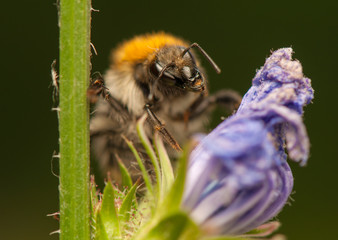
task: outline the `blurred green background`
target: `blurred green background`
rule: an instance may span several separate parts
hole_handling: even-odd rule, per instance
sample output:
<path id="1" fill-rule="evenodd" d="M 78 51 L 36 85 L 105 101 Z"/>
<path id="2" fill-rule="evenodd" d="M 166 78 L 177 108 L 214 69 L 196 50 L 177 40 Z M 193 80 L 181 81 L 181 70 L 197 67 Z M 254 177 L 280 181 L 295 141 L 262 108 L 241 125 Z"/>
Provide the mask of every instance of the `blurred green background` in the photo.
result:
<path id="1" fill-rule="evenodd" d="M 209 76 L 211 91 L 221 88 L 232 88 L 243 94 L 247 91 L 257 68 L 261 66 L 272 49 L 292 46 L 295 52 L 294 57 L 302 62 L 305 75 L 311 78 L 315 93 L 314 103 L 305 109 L 305 121 L 311 141 L 311 154 L 308 165 L 302 168 L 292 163 L 295 178 L 294 201 L 277 217 L 283 224 L 279 231 L 287 235 L 290 240 L 309 239 L 338 239 L 337 227 L 338 223 L 338 158 L 337 133 L 338 115 L 337 111 L 338 27 L 338 1 L 251 1 L 133 1 L 93 0 L 93 8 L 100 10 L 92 13 L 92 41 L 99 55 L 92 57 L 93 71 L 104 72 L 108 65 L 108 56 L 110 49 L 123 40 L 142 33 L 163 30 L 200 44 L 213 58 L 223 70 L 221 75 L 217 75 L 205 61 L 203 61 Z M 0 88 L 1 106 L 1 180 L 2 188 L 0 202 L 0 239 L 57 239 L 58 235 L 48 236 L 50 232 L 58 229 L 58 221 L 45 215 L 58 211 L 58 180 L 51 172 L 51 158 L 53 151 L 58 149 L 57 116 L 51 109 L 53 105 L 50 72 L 50 65 L 54 59 L 58 59 L 58 38 L 57 11 L 53 1 L 33 0 L 29 1 L 2 1 L 0 18 L 1 30 L 1 73 L 3 81 Z M 54 161 L 54 169 L 58 168 L 57 161 Z M 214 124 L 219 121 L 219 117 L 215 117 Z"/>

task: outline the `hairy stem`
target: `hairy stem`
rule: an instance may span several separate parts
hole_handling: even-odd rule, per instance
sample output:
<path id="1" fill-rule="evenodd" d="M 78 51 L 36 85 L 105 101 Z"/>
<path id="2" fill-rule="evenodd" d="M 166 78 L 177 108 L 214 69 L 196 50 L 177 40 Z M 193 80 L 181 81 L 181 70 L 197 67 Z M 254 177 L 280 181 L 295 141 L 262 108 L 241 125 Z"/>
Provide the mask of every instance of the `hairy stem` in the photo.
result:
<path id="1" fill-rule="evenodd" d="M 91 0 L 60 0 L 60 105 L 59 125 L 60 137 L 60 183 L 59 187 L 60 195 L 60 226 L 61 234 L 60 239 L 90 239 L 90 223 L 89 180 L 89 122 L 88 113 L 89 109 L 86 96 L 86 91 L 89 83 L 90 67 L 90 26 Z"/>

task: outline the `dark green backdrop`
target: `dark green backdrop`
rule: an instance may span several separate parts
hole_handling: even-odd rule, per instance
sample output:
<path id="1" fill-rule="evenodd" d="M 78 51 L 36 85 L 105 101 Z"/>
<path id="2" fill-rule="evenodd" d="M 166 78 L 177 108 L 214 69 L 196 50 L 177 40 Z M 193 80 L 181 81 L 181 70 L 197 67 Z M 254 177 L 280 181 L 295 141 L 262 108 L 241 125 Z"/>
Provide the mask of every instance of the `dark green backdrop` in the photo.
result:
<path id="1" fill-rule="evenodd" d="M 244 94 L 249 87 L 256 70 L 263 64 L 271 49 L 292 46 L 295 52 L 294 57 L 302 62 L 305 75 L 312 79 L 315 95 L 314 103 L 306 108 L 305 121 L 312 144 L 308 167 L 301 168 L 296 164 L 291 164 L 295 178 L 295 188 L 292 201 L 278 217 L 283 225 L 281 229 L 291 240 L 308 239 L 338 239 L 338 179 L 337 112 L 338 26 L 338 2 L 334 0 L 330 1 L 243 1 L 133 1 L 93 0 L 93 7 L 101 12 L 93 12 L 92 25 L 92 41 L 99 54 L 92 58 L 93 70 L 103 72 L 108 66 L 107 60 L 110 49 L 123 39 L 127 39 L 137 34 L 159 30 L 167 31 L 191 41 L 197 42 L 206 49 L 223 70 L 220 76 L 216 75 L 207 63 L 205 65 L 210 79 L 211 91 L 220 88 L 232 88 Z M 2 1 L 0 18 L 1 30 L 1 108 L 1 184 L 2 188 L 0 202 L 0 239 L 57 239 L 56 235 L 49 237 L 48 234 L 58 228 L 58 222 L 45 215 L 58 211 L 58 179 L 51 174 L 51 158 L 53 151 L 58 149 L 57 119 L 56 114 L 52 112 L 52 94 L 50 72 L 50 65 L 53 59 L 58 58 L 58 39 L 57 12 L 52 0 L 33 0 L 29 1 Z"/>

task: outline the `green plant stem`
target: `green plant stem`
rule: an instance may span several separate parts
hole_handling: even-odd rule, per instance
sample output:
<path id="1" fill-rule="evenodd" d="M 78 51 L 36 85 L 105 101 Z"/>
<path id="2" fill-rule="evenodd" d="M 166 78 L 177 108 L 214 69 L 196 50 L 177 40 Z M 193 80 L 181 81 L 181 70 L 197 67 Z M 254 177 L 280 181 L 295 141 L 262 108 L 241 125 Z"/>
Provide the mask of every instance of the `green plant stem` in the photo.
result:
<path id="1" fill-rule="evenodd" d="M 90 240 L 90 215 L 89 180 L 89 120 L 88 116 L 89 108 L 86 96 L 86 91 L 89 83 L 90 67 L 90 26 L 91 0 L 60 0 L 60 107 L 59 124 L 60 138 L 60 183 L 59 187 L 60 195 L 60 220 L 61 240 L 79 239 Z"/>

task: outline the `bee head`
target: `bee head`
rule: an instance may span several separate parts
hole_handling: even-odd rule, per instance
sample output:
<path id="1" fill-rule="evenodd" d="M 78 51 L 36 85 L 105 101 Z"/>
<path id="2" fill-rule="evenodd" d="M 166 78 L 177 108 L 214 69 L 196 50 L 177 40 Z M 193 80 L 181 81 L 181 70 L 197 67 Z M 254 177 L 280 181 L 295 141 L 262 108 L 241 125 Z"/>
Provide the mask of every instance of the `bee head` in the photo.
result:
<path id="1" fill-rule="evenodd" d="M 196 64 L 194 56 L 188 51 L 193 47 L 197 47 L 201 52 L 213 66 L 219 74 L 220 70 L 218 67 L 206 53 L 198 44 L 195 43 L 190 46 L 186 48 L 177 46 L 170 46 L 160 49 L 156 56 L 155 60 L 152 64 L 151 69 L 152 74 L 158 78 L 154 82 L 160 81 L 164 84 L 168 86 L 175 86 L 182 89 L 195 92 L 202 92 L 206 89 L 204 77 L 199 69 Z"/>

